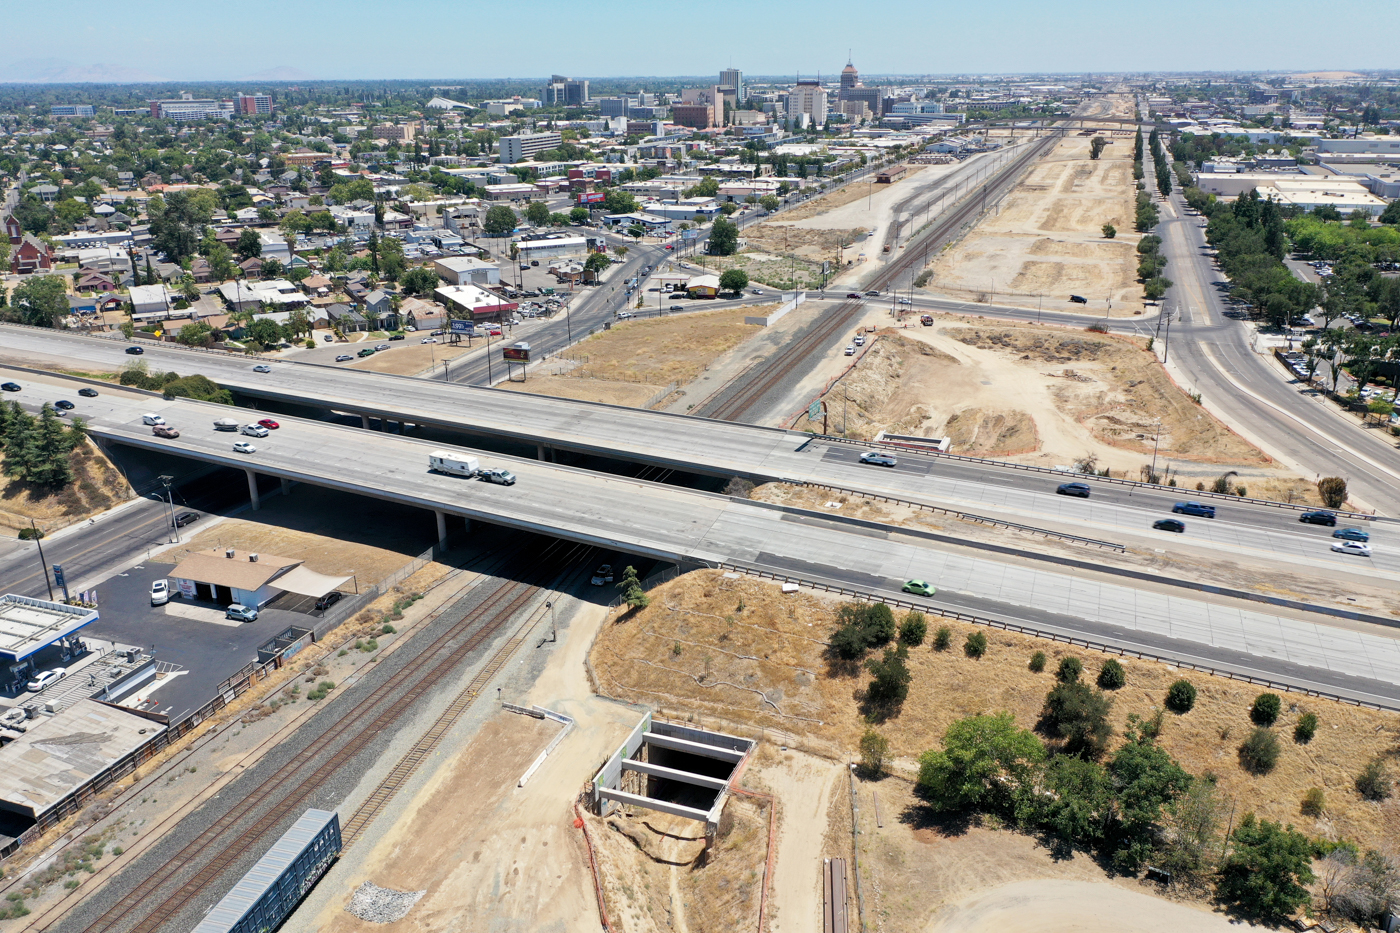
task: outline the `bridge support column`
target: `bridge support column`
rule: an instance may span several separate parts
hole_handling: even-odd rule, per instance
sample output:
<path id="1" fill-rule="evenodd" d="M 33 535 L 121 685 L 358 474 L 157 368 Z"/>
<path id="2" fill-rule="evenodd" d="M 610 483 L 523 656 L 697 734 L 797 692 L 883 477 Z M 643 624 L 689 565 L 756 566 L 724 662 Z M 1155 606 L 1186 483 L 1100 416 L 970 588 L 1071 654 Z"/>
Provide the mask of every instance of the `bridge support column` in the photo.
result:
<path id="1" fill-rule="evenodd" d="M 446 516 L 442 510 L 435 510 L 434 513 L 436 521 L 436 525 L 439 545 L 447 539 Z"/>
<path id="2" fill-rule="evenodd" d="M 361 420 L 362 429 L 366 430 L 370 429 L 370 420 L 368 414 L 360 414 Z"/>
<path id="3" fill-rule="evenodd" d="M 546 461 L 546 450 L 545 446 L 541 444 L 537 444 L 537 460 L 542 461 Z"/>
<path id="4" fill-rule="evenodd" d="M 290 494 L 292 483 L 289 479 L 284 477 L 280 478 L 281 494 L 285 496 Z"/>
<path id="5" fill-rule="evenodd" d="M 260 509 L 260 499 L 257 484 L 257 475 L 255 471 L 251 469 L 245 469 L 250 496 L 252 510 L 256 511 Z"/>

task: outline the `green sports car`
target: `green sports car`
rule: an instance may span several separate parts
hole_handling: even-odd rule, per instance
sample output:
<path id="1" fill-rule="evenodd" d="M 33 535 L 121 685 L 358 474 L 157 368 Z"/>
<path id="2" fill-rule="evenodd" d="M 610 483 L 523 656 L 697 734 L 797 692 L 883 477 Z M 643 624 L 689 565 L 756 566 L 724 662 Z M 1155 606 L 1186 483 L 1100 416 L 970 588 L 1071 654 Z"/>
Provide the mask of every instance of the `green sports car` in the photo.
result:
<path id="1" fill-rule="evenodd" d="M 924 596 L 933 596 L 936 592 L 936 588 L 927 582 L 920 580 L 910 580 L 904 584 L 902 588 L 903 592 Z"/>

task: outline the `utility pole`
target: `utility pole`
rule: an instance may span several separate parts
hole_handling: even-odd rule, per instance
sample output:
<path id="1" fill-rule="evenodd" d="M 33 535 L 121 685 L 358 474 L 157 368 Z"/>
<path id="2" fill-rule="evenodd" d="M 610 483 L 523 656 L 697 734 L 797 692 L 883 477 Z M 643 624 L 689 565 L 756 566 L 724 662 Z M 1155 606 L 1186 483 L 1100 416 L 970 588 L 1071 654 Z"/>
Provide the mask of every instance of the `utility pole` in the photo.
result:
<path id="1" fill-rule="evenodd" d="M 1149 482 L 1155 483 L 1157 474 L 1155 469 L 1157 460 L 1160 439 L 1161 419 L 1159 418 L 1156 425 L 1156 433 L 1154 439 L 1154 451 L 1152 465 L 1150 469 Z"/>
<path id="2" fill-rule="evenodd" d="M 54 596 L 48 568 L 42 549 L 40 533 L 31 517 L 31 528 L 34 534 L 34 540 L 38 548 L 38 552 L 50 602 L 52 602 Z"/>

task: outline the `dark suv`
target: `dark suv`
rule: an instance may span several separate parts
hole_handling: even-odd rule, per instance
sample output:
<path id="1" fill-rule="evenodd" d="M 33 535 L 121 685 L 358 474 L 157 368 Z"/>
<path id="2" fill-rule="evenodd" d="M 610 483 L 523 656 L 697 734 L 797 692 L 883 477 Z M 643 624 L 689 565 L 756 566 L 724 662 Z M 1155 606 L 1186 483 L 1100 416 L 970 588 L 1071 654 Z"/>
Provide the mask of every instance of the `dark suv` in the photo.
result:
<path id="1" fill-rule="evenodd" d="M 1302 513 L 1299 517 L 1299 522 L 1334 527 L 1337 522 L 1337 517 L 1333 512 L 1319 510 Z"/>

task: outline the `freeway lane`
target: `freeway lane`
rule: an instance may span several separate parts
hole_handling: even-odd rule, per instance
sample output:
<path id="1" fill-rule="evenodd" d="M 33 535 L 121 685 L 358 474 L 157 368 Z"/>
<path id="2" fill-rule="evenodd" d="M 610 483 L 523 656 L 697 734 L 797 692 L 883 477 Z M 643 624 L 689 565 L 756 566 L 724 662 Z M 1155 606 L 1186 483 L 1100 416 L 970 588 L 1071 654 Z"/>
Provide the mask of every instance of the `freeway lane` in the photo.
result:
<path id="1" fill-rule="evenodd" d="M 427 472 L 427 453 L 436 446 L 398 435 L 385 435 L 366 445 L 364 432 L 290 417 L 249 456 L 231 451 L 237 435 L 212 430 L 215 417 L 252 418 L 250 411 L 180 399 L 167 400 L 111 389 L 81 407 L 95 437 L 327 487 L 670 561 L 716 564 L 729 561 L 787 573 L 793 567 L 815 568 L 815 581 L 841 583 L 853 577 L 884 590 L 912 577 L 934 580 L 942 591 L 933 603 L 995 616 L 1008 613 L 1082 631 L 1082 637 L 1100 637 L 1083 626 L 1122 626 L 1151 636 L 1191 641 L 1208 658 L 1214 650 L 1255 654 L 1255 668 L 1281 679 L 1287 665 L 1305 665 L 1313 678 L 1343 691 L 1358 678 L 1375 681 L 1367 693 L 1400 704 L 1400 642 L 1367 626 L 1318 622 L 1300 613 L 1270 614 L 1243 603 L 1148 584 L 1126 585 L 1098 574 L 1063 572 L 878 528 L 852 527 L 813 514 L 529 460 L 482 454 L 483 466 L 508 468 L 519 476 L 517 485 L 506 487 Z M 183 432 L 178 440 L 158 440 L 140 422 L 144 411 L 156 411 Z M 48 382 L 30 381 L 18 399 L 32 408 L 53 395 L 64 382 L 59 376 Z"/>

